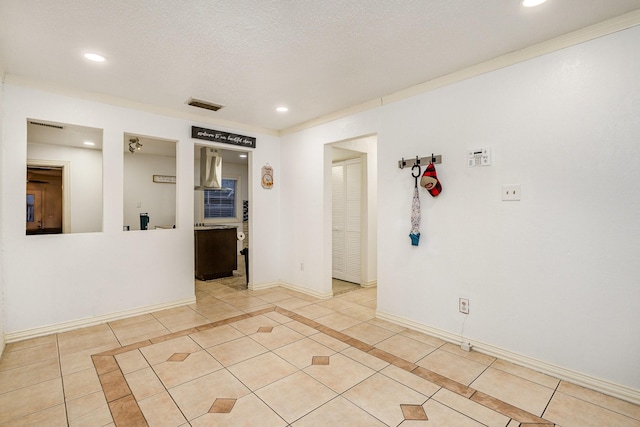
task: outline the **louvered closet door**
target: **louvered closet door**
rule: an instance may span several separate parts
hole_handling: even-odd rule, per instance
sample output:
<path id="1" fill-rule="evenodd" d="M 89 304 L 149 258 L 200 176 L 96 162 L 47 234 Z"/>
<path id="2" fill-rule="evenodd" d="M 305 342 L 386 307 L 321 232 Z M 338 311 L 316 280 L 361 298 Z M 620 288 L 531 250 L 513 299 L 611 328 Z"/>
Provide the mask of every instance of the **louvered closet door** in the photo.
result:
<path id="1" fill-rule="evenodd" d="M 337 164 L 332 167 L 332 188 L 333 194 L 332 198 L 333 202 L 332 215 L 332 274 L 334 278 L 344 280 L 345 272 L 345 207 L 344 176 L 344 164 Z"/>
<path id="2" fill-rule="evenodd" d="M 333 166 L 333 277 L 338 279 L 356 283 L 360 283 L 360 270 L 361 256 L 360 251 L 361 229 L 361 170 L 360 159 L 342 162 Z"/>

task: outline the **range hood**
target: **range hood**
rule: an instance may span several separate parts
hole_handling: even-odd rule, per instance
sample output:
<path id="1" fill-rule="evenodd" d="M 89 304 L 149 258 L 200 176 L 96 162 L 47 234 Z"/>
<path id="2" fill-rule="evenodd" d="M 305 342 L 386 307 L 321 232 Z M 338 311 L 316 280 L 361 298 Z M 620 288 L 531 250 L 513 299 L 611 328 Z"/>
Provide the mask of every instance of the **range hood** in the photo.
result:
<path id="1" fill-rule="evenodd" d="M 209 147 L 201 147 L 200 152 L 200 185 L 195 186 L 195 190 L 222 189 L 222 155 L 217 149 Z"/>

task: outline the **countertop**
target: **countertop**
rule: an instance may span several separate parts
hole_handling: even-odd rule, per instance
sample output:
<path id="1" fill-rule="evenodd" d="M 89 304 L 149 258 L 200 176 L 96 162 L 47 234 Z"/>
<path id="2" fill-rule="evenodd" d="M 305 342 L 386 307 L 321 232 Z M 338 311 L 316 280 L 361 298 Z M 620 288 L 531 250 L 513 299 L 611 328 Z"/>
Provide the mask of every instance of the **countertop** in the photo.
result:
<path id="1" fill-rule="evenodd" d="M 194 227 L 194 231 L 212 230 L 229 229 L 237 229 L 237 226 L 221 225 L 206 225 L 204 226 L 196 226 Z"/>

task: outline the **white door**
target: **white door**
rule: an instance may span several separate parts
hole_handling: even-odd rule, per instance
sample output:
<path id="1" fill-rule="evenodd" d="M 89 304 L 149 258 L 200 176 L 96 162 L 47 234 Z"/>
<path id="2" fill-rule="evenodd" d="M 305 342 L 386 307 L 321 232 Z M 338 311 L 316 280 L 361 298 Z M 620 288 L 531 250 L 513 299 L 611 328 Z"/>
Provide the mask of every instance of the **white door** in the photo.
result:
<path id="1" fill-rule="evenodd" d="M 333 278 L 360 284 L 361 280 L 361 170 L 360 159 L 355 159 L 334 163 L 332 170 L 333 206 L 332 243 L 333 247 L 332 262 Z"/>

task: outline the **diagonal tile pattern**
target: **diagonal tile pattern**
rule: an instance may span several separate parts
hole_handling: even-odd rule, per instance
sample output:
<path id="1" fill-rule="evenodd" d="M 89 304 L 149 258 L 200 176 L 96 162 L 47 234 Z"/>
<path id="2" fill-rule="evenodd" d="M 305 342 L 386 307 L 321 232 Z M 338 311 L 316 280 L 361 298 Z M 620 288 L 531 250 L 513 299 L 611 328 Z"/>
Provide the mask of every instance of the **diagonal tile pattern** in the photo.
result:
<path id="1" fill-rule="evenodd" d="M 191 305 L 7 345 L 0 363 L 0 425 L 135 425 L 200 426 L 218 425 L 311 426 L 338 425 L 361 426 L 401 426 L 438 425 L 474 426 L 561 425 L 565 427 L 614 425 L 640 427 L 640 407 L 479 353 L 467 353 L 439 339 L 375 318 L 376 288 L 358 289 L 324 301 L 281 287 L 257 291 L 239 290 L 222 279 L 210 282 L 196 282 L 197 303 Z"/>

